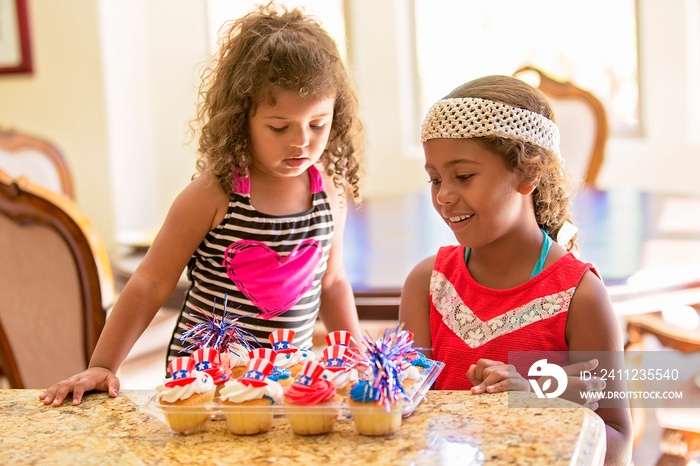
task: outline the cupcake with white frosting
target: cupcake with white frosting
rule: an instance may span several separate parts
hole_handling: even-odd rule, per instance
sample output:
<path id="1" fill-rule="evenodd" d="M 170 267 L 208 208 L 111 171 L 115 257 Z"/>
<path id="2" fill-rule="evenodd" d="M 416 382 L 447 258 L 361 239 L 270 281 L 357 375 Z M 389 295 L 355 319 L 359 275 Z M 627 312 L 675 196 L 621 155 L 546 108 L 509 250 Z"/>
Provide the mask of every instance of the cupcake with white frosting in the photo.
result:
<path id="1" fill-rule="evenodd" d="M 167 424 L 172 432 L 181 433 L 189 433 L 198 431 L 205 425 L 209 417 L 209 409 L 207 405 L 213 402 L 215 391 L 215 386 L 212 377 L 207 373 L 195 370 L 196 361 L 190 357 L 181 357 L 174 360 L 169 364 L 170 378 L 166 378 L 163 385 L 156 387 L 158 401 L 162 408 Z"/>
<path id="2" fill-rule="evenodd" d="M 246 374 L 234 380 L 227 382 L 221 390 L 219 402 L 227 421 L 228 430 L 237 435 L 252 435 L 267 431 L 271 428 L 273 420 L 273 412 L 268 407 L 279 401 L 283 396 L 283 389 L 280 384 L 267 378 L 274 365 L 268 360 L 261 358 L 253 358 L 248 362 Z"/>

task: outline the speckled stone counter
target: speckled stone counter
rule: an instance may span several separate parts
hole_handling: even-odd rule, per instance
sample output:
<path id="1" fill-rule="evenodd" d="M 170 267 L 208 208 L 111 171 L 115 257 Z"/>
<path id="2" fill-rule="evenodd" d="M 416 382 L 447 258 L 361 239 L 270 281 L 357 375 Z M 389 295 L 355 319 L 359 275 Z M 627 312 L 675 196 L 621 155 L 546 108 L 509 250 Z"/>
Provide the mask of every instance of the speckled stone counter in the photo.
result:
<path id="1" fill-rule="evenodd" d="M 186 436 L 171 435 L 166 425 L 147 407 L 152 391 L 123 391 L 115 400 L 102 393 L 89 394 L 77 408 L 66 403 L 60 408 L 45 406 L 38 398 L 40 390 L 0 390 L 0 464 L 270 464 L 445 464 L 521 464 L 526 465 L 601 464 L 606 450 L 603 421 L 591 411 L 563 401 L 552 400 L 552 408 L 509 408 L 507 393 L 491 395 L 472 395 L 468 392 L 432 391 L 412 415 L 404 420 L 400 432 L 390 437 L 364 437 L 356 434 L 352 419 L 338 419 L 331 434 L 308 437 L 294 435 L 284 421 L 277 422 L 269 432 L 251 437 L 236 436 L 227 432 L 224 421 L 212 420 L 206 431 Z"/>

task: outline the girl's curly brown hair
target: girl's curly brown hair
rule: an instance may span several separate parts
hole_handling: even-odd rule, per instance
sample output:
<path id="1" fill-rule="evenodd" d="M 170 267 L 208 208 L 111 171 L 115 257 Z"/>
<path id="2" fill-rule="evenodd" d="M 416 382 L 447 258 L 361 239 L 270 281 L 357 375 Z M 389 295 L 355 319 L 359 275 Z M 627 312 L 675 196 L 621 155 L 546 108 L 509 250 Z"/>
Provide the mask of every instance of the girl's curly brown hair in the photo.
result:
<path id="1" fill-rule="evenodd" d="M 308 97 L 335 95 L 334 113 L 328 144 L 320 158 L 326 172 L 342 190 L 348 187 L 354 198 L 359 201 L 360 158 L 362 126 L 358 117 L 358 102 L 335 42 L 316 20 L 302 13 L 299 9 L 287 10 L 270 3 L 224 26 L 218 53 L 211 65 L 203 73 L 197 117 L 192 126 L 200 129 L 197 170 L 210 172 L 226 192 L 231 192 L 231 173 L 235 168 L 246 174 L 251 155 L 249 149 L 249 116 L 262 101 L 274 104 L 275 92 L 291 90 Z"/>
<path id="2" fill-rule="evenodd" d="M 564 170 L 555 153 L 530 143 L 493 136 L 473 138 L 487 149 L 502 156 L 508 168 L 521 173 L 524 181 L 530 183 L 537 182 L 537 186 L 533 192 L 533 202 L 537 222 L 541 229 L 548 231 L 550 237 L 556 240 L 557 235 L 565 221 L 571 221 L 569 191 Z M 553 110 L 542 92 L 514 77 L 493 75 L 480 78 L 466 83 L 452 91 L 446 98 L 480 98 L 499 102 L 538 113 L 554 121 Z M 570 252 L 575 246 L 575 235 L 565 247 Z"/>

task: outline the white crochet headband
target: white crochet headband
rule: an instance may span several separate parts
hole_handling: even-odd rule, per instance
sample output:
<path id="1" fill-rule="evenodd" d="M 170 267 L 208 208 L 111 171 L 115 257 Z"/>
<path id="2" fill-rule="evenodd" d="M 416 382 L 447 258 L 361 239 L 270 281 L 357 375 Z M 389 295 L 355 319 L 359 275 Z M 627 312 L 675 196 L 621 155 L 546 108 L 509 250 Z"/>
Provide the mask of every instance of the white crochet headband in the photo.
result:
<path id="1" fill-rule="evenodd" d="M 421 138 L 422 142 L 437 138 L 448 138 L 457 139 L 487 136 L 494 136 L 527 142 L 552 151 L 561 159 L 559 148 L 559 131 L 556 124 L 541 114 L 524 109 L 513 107 L 503 103 L 477 98 L 448 98 L 436 102 L 429 110 L 422 125 Z"/>

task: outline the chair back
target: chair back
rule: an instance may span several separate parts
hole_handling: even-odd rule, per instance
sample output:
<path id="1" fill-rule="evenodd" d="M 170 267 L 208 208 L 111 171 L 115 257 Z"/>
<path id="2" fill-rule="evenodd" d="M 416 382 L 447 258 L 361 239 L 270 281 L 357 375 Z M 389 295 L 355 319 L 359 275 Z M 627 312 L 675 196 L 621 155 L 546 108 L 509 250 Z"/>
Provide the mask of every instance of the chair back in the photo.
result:
<path id="1" fill-rule="evenodd" d="M 564 168 L 570 183 L 575 187 L 582 183 L 594 185 L 602 165 L 609 132 L 607 115 L 603 105 L 593 94 L 568 82 L 554 80 L 538 69 L 531 67 L 524 67 L 515 72 L 515 76 L 538 88 L 546 95 L 553 109 L 555 122 L 560 130 L 560 148 L 564 161 Z"/>
<path id="2" fill-rule="evenodd" d="M 7 131 L 0 130 L 0 169 L 14 178 L 24 176 L 34 183 L 73 199 L 73 187 L 69 168 L 62 154 L 56 146 L 43 139 L 11 130 Z"/>
<path id="3" fill-rule="evenodd" d="M 114 300 L 114 287 L 112 274 L 106 250 L 92 224 L 71 200 L 37 185 L 24 178 L 14 179 L 0 170 L 0 365 L 12 388 L 47 388 L 52 384 L 86 368 L 104 324 L 107 310 Z"/>

